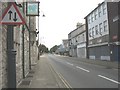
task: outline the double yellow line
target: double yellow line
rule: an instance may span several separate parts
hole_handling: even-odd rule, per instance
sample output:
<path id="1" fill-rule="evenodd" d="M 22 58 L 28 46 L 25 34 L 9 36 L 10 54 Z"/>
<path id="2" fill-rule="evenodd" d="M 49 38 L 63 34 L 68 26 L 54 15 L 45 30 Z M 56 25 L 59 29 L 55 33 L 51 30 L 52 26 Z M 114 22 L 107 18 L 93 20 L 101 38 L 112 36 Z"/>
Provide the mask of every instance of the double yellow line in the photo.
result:
<path id="1" fill-rule="evenodd" d="M 69 89 L 67 90 L 73 90 L 71 86 L 64 78 L 61 74 L 56 71 L 50 63 L 48 63 L 53 71 L 56 73 L 61 80 L 65 86 L 67 88 Z"/>

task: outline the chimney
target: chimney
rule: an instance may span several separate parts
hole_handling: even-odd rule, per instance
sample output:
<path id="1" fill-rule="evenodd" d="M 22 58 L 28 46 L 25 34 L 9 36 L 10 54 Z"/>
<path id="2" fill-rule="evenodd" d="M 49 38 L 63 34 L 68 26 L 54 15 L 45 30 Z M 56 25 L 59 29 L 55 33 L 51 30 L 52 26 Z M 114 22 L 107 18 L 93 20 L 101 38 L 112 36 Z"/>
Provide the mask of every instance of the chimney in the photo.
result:
<path id="1" fill-rule="evenodd" d="M 82 26 L 83 24 L 78 22 L 76 26 L 76 28 L 78 28 Z"/>

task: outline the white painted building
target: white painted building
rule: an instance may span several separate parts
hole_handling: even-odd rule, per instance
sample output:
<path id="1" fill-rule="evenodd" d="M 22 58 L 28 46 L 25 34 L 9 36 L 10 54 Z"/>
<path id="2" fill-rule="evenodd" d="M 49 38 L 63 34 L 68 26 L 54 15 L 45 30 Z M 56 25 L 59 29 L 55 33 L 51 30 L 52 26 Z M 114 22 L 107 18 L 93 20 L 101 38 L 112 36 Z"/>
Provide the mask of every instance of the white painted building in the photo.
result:
<path id="1" fill-rule="evenodd" d="M 107 2 L 104 2 L 100 4 L 99 3 L 98 7 L 95 8 L 92 12 L 88 14 L 86 18 L 87 22 L 87 30 L 88 34 L 87 32 L 88 38 L 88 50 L 89 56 L 87 56 L 91 59 L 97 59 L 106 60 L 110 60 L 109 50 L 108 49 L 109 33 L 108 19 L 107 6 Z M 101 51 L 102 52 L 104 53 L 102 55 Z M 104 50 L 106 51 L 103 52 L 103 50 Z"/>
<path id="2" fill-rule="evenodd" d="M 77 28 L 68 34 L 69 46 L 69 55 L 73 57 L 77 57 L 86 58 L 86 29 L 84 28 L 86 28 L 85 24 L 79 24 L 81 25 L 77 25 Z"/>
<path id="3" fill-rule="evenodd" d="M 87 58 L 91 59 L 106 60 L 118 60 L 117 56 L 115 55 L 118 55 L 118 50 L 117 52 L 118 48 L 116 43 L 116 45 L 112 42 L 118 41 L 118 36 L 117 38 L 118 34 L 118 30 L 117 26 L 118 24 L 113 22 L 115 16 L 118 15 L 118 11 L 117 11 L 119 7 L 118 8 L 118 3 L 112 2 L 107 2 L 107 0 L 105 1 L 100 4 L 92 11 L 85 17 L 86 22 L 86 26 L 87 48 Z M 114 49 L 113 50 L 113 45 L 116 48 Z"/>

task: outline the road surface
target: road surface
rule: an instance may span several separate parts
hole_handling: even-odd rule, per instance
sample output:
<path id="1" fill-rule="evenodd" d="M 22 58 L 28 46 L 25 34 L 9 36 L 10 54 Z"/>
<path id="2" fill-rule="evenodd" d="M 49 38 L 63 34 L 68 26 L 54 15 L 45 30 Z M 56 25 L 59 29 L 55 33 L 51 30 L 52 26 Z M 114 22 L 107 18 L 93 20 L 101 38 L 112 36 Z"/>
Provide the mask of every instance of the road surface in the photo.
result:
<path id="1" fill-rule="evenodd" d="M 119 81 L 118 83 L 118 70 L 116 69 L 112 69 L 97 65 L 90 64 L 88 63 L 82 62 L 79 60 L 74 60 L 74 58 L 72 58 L 61 56 L 51 54 L 45 55 L 47 57 L 48 61 L 54 69 L 62 79 L 66 82 L 69 87 L 74 88 L 118 88 L 118 86 L 120 83 Z"/>

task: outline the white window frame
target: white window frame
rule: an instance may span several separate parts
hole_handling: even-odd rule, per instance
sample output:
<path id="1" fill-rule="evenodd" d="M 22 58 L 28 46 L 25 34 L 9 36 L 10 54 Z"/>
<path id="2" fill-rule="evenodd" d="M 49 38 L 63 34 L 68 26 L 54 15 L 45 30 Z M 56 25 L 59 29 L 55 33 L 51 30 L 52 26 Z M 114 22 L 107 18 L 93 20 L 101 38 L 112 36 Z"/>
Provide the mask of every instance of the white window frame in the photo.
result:
<path id="1" fill-rule="evenodd" d="M 94 20 L 94 13 L 92 13 L 91 16 L 91 22 L 95 21 Z"/>
<path id="2" fill-rule="evenodd" d="M 98 9 L 98 16 L 101 17 L 102 13 L 101 8 L 100 6 Z"/>
<path id="3" fill-rule="evenodd" d="M 103 26 L 104 32 L 107 32 L 107 21 L 106 19 L 103 23 Z"/>
<path id="4" fill-rule="evenodd" d="M 97 20 L 98 15 L 97 11 L 97 9 L 94 13 L 95 20 Z"/>
<path id="5" fill-rule="evenodd" d="M 94 29 L 96 28 L 92 27 L 92 36 L 96 35 L 94 33 Z"/>
<path id="6" fill-rule="evenodd" d="M 95 28 L 95 34 L 98 35 L 98 25 L 96 25 Z"/>
<path id="7" fill-rule="evenodd" d="M 91 28 L 89 30 L 89 37 L 92 37 Z"/>
<path id="8" fill-rule="evenodd" d="M 102 35 L 102 31 L 103 27 L 102 29 L 102 23 L 100 23 L 99 26 L 99 34 Z"/>
<path id="9" fill-rule="evenodd" d="M 107 14 L 106 13 L 106 7 L 105 2 L 102 7 L 103 9 L 103 15 Z"/>

